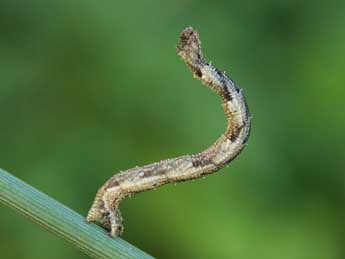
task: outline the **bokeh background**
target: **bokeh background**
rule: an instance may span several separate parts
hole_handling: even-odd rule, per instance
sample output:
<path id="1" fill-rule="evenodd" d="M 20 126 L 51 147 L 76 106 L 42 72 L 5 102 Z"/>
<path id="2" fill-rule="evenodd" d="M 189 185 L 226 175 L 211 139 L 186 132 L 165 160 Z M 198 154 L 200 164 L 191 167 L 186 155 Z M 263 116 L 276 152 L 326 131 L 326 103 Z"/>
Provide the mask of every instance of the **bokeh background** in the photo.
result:
<path id="1" fill-rule="evenodd" d="M 227 168 L 203 180 L 165 186 L 154 191 L 143 193 L 124 201 L 121 208 L 125 219 L 125 230 L 123 238 L 157 258 L 167 258 L 306 259 L 345 259 L 345 108 L 345 1 L 145 1 L 46 1 L 40 0 L 22 1 L 0 0 L 0 166 L 23 180 L 84 215 L 88 210 L 97 189 L 115 172 L 162 159 L 199 151 L 211 144 L 225 128 L 225 121 L 218 97 L 195 80 L 174 51 L 179 34 L 187 25 L 195 27 L 201 36 L 205 56 L 220 68 L 227 71 L 244 90 L 253 118 L 253 128 L 247 149 Z M 5 259 L 70 258 L 88 258 L 76 248 L 1 205 L 0 210 L 0 257 Z"/>

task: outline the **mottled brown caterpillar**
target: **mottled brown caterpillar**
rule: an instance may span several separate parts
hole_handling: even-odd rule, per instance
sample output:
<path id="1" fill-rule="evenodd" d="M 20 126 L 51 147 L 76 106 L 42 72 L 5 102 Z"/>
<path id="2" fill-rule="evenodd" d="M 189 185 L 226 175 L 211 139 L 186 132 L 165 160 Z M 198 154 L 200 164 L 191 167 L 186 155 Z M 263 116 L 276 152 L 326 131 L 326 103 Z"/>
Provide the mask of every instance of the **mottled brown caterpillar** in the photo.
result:
<path id="1" fill-rule="evenodd" d="M 178 182 L 198 178 L 204 175 L 210 174 L 219 170 L 235 158 L 245 146 L 250 133 L 250 118 L 248 108 L 243 94 L 240 88 L 222 72 L 206 61 L 203 56 L 201 50 L 201 45 L 198 34 L 193 28 L 188 27 L 181 33 L 177 47 L 177 53 L 186 63 L 193 73 L 194 77 L 200 80 L 209 88 L 217 93 L 221 98 L 223 107 L 227 120 L 227 128 L 217 141 L 204 151 L 193 155 L 186 155 L 175 158 L 165 160 L 141 167 L 132 168 L 111 177 L 98 191 L 91 208 L 88 213 L 86 220 L 89 222 L 97 222 L 110 231 L 109 235 L 113 237 L 121 234 L 123 230 L 122 219 L 119 208 L 120 201 L 125 198 L 139 192 L 150 190 L 164 184 Z"/>

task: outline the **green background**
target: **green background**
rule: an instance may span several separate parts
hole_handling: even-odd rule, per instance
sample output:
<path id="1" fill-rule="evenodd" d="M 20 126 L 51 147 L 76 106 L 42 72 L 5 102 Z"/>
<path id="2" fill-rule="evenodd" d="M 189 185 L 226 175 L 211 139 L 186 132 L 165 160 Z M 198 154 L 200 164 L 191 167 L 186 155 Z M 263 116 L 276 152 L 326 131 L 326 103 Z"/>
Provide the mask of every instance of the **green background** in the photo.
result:
<path id="1" fill-rule="evenodd" d="M 345 1 L 88 1 L 22 1 L 0 0 L 0 166 L 32 185 L 82 214 L 86 214 L 97 190 L 110 176 L 119 171 L 167 158 L 202 150 L 212 143 L 225 128 L 225 120 L 218 97 L 195 80 L 174 51 L 179 33 L 188 25 L 199 30 L 205 56 L 221 69 L 225 70 L 244 90 L 253 118 L 253 125 L 248 147 L 230 166 L 205 179 L 168 186 L 137 195 L 123 202 L 121 207 L 125 222 L 124 239 L 158 258 L 313 259 L 345 259 L 345 134 Z M 0 210 L 0 257 L 5 259 L 70 258 L 88 258 L 74 247 L 1 205 Z"/>

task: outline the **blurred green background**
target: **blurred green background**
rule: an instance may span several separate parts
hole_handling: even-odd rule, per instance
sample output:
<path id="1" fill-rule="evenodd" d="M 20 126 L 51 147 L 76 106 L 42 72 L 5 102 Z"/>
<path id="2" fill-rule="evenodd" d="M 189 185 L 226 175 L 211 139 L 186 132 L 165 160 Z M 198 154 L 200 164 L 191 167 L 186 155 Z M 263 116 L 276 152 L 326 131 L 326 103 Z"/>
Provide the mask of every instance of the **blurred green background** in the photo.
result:
<path id="1" fill-rule="evenodd" d="M 218 97 L 195 80 L 174 51 L 179 33 L 188 25 L 199 30 L 205 56 L 220 68 L 227 71 L 244 90 L 253 118 L 253 128 L 247 149 L 227 168 L 203 180 L 165 186 L 154 191 L 143 193 L 124 201 L 121 208 L 125 219 L 125 230 L 123 238 L 156 257 L 167 258 L 306 259 L 345 259 L 345 108 L 345 1 L 100 1 L 22 1 L 0 0 L 0 166 L 32 185 L 82 214 L 86 214 L 97 190 L 111 175 L 121 170 L 184 154 L 200 151 L 213 142 L 225 129 L 225 121 Z M 5 259 L 70 258 L 88 258 L 74 247 L 1 205 L 0 210 L 0 257 Z"/>

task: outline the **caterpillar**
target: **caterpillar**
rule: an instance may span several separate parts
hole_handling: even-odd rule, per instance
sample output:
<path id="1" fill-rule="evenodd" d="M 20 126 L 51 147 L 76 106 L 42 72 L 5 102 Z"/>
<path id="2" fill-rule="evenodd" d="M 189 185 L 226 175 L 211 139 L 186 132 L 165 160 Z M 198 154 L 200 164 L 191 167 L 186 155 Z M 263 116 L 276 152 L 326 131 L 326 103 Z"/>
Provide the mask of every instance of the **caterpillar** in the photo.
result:
<path id="1" fill-rule="evenodd" d="M 86 222 L 96 222 L 108 230 L 111 237 L 119 236 L 123 230 L 122 218 L 119 208 L 120 202 L 125 198 L 131 196 L 136 193 L 153 189 L 165 184 L 179 182 L 194 179 L 210 174 L 219 170 L 236 158 L 246 145 L 249 136 L 251 124 L 251 119 L 246 101 L 241 89 L 223 72 L 205 60 L 201 50 L 201 44 L 198 33 L 191 27 L 187 27 L 180 35 L 177 47 L 177 53 L 192 71 L 194 77 L 220 96 L 227 121 L 227 127 L 225 132 L 210 146 L 205 150 L 193 155 L 187 155 L 165 160 L 147 165 L 126 170 L 111 177 L 98 191 L 86 218 Z"/>

